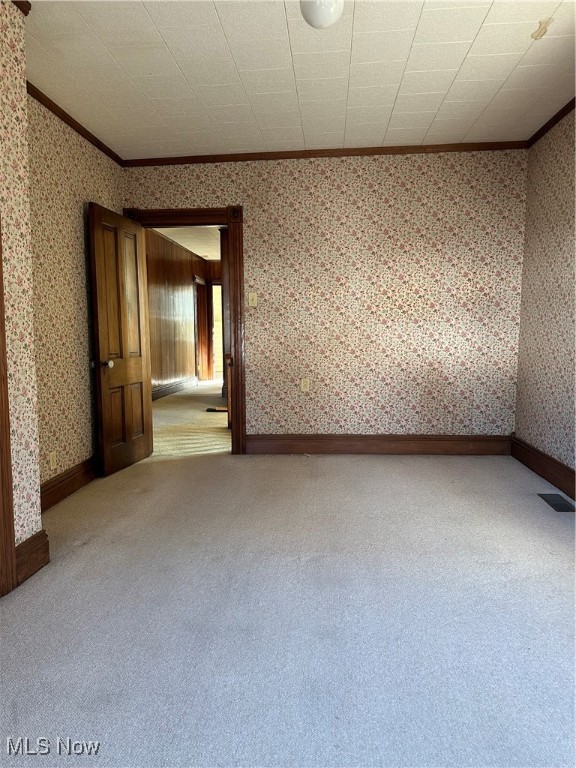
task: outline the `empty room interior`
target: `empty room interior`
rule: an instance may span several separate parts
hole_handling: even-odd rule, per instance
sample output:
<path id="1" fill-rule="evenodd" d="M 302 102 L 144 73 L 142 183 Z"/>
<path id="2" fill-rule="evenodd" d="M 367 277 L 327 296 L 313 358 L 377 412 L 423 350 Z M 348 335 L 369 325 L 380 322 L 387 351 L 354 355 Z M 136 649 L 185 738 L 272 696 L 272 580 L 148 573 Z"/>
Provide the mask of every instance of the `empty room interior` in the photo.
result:
<path id="1" fill-rule="evenodd" d="M 574 762 L 575 249 L 574 0 L 236 0 L 0 1 L 0 764 L 10 766 L 353 768 L 569 768 Z"/>

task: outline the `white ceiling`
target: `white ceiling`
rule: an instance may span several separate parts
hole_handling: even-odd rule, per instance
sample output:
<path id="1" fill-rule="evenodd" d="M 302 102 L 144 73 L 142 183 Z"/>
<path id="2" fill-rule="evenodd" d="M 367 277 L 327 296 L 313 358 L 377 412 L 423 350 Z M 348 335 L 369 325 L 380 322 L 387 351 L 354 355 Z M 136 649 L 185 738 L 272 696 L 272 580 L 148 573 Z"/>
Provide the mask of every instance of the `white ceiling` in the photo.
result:
<path id="1" fill-rule="evenodd" d="M 207 260 L 214 261 L 220 261 L 220 227 L 216 226 L 197 226 L 191 227 L 154 228 L 156 232 L 161 234 Z"/>
<path id="2" fill-rule="evenodd" d="M 196 0 L 65 2 L 35 0 L 27 20 L 27 79 L 124 159 L 210 154 L 470 142 L 526 140 L 574 96 L 574 0 L 455 0 L 347 1 L 343 17 L 329 30 L 315 30 L 302 21 L 298 2 L 274 0 L 211 2 Z M 554 17 L 546 37 L 536 42 L 531 36 L 541 19 Z"/>

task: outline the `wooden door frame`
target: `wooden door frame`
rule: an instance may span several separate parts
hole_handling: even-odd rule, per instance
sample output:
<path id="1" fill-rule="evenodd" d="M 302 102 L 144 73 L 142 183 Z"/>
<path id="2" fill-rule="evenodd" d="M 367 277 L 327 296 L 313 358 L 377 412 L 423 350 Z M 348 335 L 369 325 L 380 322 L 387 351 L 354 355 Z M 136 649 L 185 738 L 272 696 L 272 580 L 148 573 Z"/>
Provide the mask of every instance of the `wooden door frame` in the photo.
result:
<path id="1" fill-rule="evenodd" d="M 14 530 L 13 493 L 11 461 L 9 404 L 8 393 L 4 294 L 3 279 L 1 230 L 0 232 L 0 596 L 7 594 L 17 586 L 16 555 L 16 548 Z"/>
<path id="2" fill-rule="evenodd" d="M 194 209 L 148 209 L 124 208 L 124 215 L 147 227 L 225 226 L 228 232 L 227 238 L 228 242 L 227 254 L 222 254 L 223 259 L 222 266 L 228 270 L 229 287 L 232 375 L 232 454 L 246 454 L 246 404 L 245 381 L 244 332 L 244 284 L 243 261 L 243 210 L 241 206 L 229 206 L 224 208 Z"/>

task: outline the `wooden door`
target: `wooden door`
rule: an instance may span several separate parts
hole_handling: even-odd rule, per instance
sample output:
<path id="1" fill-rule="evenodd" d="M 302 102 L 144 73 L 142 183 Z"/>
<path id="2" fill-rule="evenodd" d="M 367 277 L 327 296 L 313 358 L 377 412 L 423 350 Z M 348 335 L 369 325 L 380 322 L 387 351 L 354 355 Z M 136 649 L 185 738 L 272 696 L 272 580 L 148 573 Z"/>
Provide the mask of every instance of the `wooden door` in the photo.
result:
<path id="1" fill-rule="evenodd" d="M 147 282 L 144 230 L 137 223 L 90 202 L 89 218 L 91 253 L 94 347 L 96 382 L 98 433 L 98 456 L 102 471 L 106 476 L 151 455 L 153 442 Z"/>
<path id="2" fill-rule="evenodd" d="M 199 381 L 206 381 L 213 379 L 213 324 L 212 311 L 211 288 L 203 279 L 195 276 L 196 302 L 196 324 L 197 374 Z"/>

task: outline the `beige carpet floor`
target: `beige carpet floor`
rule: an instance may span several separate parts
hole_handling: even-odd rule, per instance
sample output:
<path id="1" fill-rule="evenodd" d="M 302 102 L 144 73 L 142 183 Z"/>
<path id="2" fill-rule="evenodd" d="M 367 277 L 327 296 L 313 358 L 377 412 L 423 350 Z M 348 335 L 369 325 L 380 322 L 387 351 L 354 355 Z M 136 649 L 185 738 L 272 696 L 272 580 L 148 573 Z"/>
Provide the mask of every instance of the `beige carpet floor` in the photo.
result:
<path id="1" fill-rule="evenodd" d="M 153 401 L 154 449 L 152 459 L 165 459 L 171 457 L 183 457 L 197 455 L 231 453 L 231 434 L 227 426 L 227 413 L 206 413 L 207 407 L 225 407 L 226 402 L 220 397 L 222 384 L 209 382 Z"/>

